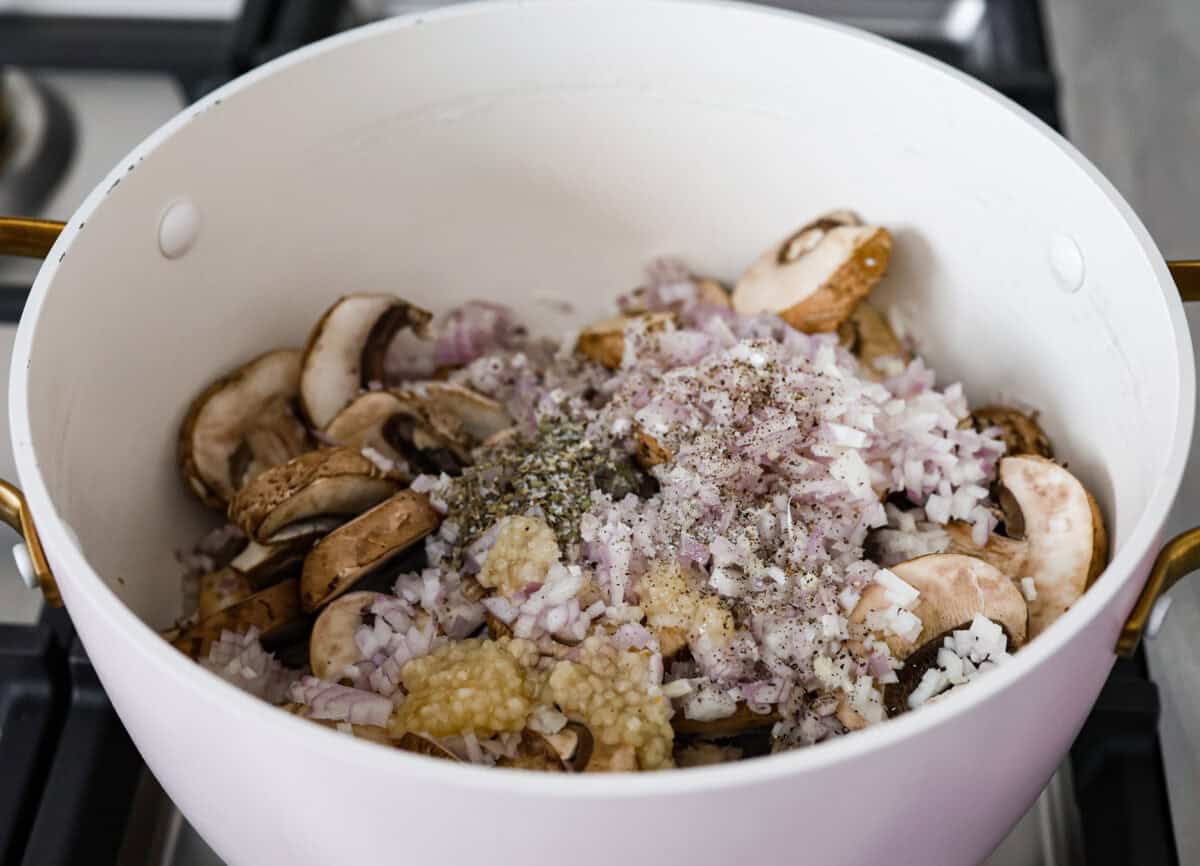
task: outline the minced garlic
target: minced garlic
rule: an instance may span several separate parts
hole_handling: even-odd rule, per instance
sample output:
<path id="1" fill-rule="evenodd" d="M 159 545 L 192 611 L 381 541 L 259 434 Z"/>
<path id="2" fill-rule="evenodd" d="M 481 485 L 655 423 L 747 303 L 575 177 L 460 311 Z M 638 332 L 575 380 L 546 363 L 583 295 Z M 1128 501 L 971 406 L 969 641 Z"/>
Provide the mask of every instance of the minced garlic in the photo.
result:
<path id="1" fill-rule="evenodd" d="M 559 661 L 552 670 L 547 686 L 548 697 L 568 717 L 581 720 L 590 729 L 598 744 L 617 750 L 622 746 L 633 747 L 640 770 L 658 769 L 671 766 L 674 734 L 670 721 L 672 711 L 669 701 L 656 689 L 650 694 L 650 653 L 618 650 L 604 637 L 593 635 L 580 644 L 576 661 Z"/>
<path id="2" fill-rule="evenodd" d="M 482 586 L 497 590 L 502 595 L 510 597 L 524 590 L 532 583 L 543 583 L 551 566 L 559 560 L 560 554 L 554 531 L 540 518 L 516 516 L 503 519 L 494 543 L 487 555 L 477 579 Z"/>
<path id="3" fill-rule="evenodd" d="M 470 731 L 481 737 L 491 736 L 497 733 L 521 731 L 535 706 L 543 677 L 534 670 L 537 660 L 537 649 L 527 641 L 504 638 L 497 641 L 474 639 L 444 645 L 428 655 L 408 662 L 400 674 L 407 696 L 394 712 L 389 723 L 389 731 L 393 737 L 409 732 L 441 736 L 460 735 Z"/>
<path id="4" fill-rule="evenodd" d="M 677 563 L 657 560 L 638 583 L 638 592 L 647 625 L 658 639 L 664 657 L 671 657 L 686 644 L 698 640 L 702 635 L 713 645 L 721 645 L 733 639 L 736 629 L 733 614 L 724 606 L 717 595 L 704 594 L 690 584 Z"/>

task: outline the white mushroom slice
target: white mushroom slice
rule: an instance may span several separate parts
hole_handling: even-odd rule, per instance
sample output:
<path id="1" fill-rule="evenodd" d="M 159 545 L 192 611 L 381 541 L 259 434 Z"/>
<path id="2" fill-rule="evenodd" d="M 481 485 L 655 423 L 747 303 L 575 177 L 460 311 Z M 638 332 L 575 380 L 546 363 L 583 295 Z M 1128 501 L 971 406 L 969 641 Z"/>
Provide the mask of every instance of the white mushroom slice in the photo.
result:
<path id="1" fill-rule="evenodd" d="M 895 657 L 901 661 L 932 638 L 970 623 L 978 613 L 1003 626 L 1008 636 L 1010 649 L 1015 650 L 1026 642 L 1029 613 L 1023 595 L 1010 578 L 983 560 L 959 554 L 934 554 L 916 558 L 891 567 L 891 572 L 920 593 L 911 611 L 921 622 L 921 630 L 915 640 L 886 631 L 878 636 L 885 640 Z M 858 603 L 848 619 L 851 624 L 867 623 L 871 613 L 885 614 L 895 603 L 889 588 L 881 583 L 872 583 L 864 590 Z"/>
<path id="2" fill-rule="evenodd" d="M 387 563 L 438 527 L 441 517 L 432 507 L 425 495 L 406 489 L 380 504 L 329 534 L 317 544 L 305 559 L 301 581 L 301 600 L 305 610 L 315 610 L 348 590 L 365 575 Z"/>
<path id="3" fill-rule="evenodd" d="M 280 530 L 297 523 L 321 517 L 357 515 L 394 493 L 400 484 L 357 450 L 342 448 L 326 448 L 306 454 L 261 473 L 240 491 L 229 506 L 229 518 L 251 538 L 268 543 Z"/>
<path id="4" fill-rule="evenodd" d="M 306 447 L 304 429 L 293 415 L 289 423 L 290 405 L 298 393 L 301 353 L 293 348 L 267 352 L 211 384 L 192 402 L 181 428 L 178 451 L 182 474 L 190 489 L 209 506 L 222 507 L 237 492 L 251 456 L 263 467 L 274 458 L 290 459 Z"/>
<path id="5" fill-rule="evenodd" d="M 823 216 L 803 227 L 769 250 L 744 273 L 734 289 L 733 306 L 737 312 L 746 314 L 777 313 L 796 329 L 810 333 L 835 331 L 885 274 L 890 257 L 892 237 L 885 228 L 863 225 L 856 215 L 844 210 Z"/>
<path id="6" fill-rule="evenodd" d="M 242 634 L 251 627 L 257 628 L 264 643 L 283 638 L 306 626 L 306 619 L 299 603 L 299 587 L 297 579 L 289 579 L 254 594 L 215 613 L 183 631 L 172 643 L 177 648 L 194 659 L 206 658 L 213 643 L 226 631 Z"/>
<path id="7" fill-rule="evenodd" d="M 1017 580 L 1028 574 L 1027 568 L 1029 545 L 1025 540 L 1012 538 L 996 533 L 990 533 L 986 542 L 982 547 L 974 543 L 972 525 L 958 521 L 952 521 L 946 525 L 945 532 L 948 539 L 945 552 L 962 554 L 977 557 L 992 565 L 1011 579 Z"/>
<path id="8" fill-rule="evenodd" d="M 1028 545 L 1028 558 L 1023 576 L 1033 577 L 1037 598 L 1030 603 L 1030 638 L 1039 634 L 1072 605 L 1104 567 L 1107 555 L 1107 535 L 1098 506 L 1080 482 L 1062 466 L 1036 454 L 1002 458 L 999 469 L 999 478 L 1008 534 L 1025 538 Z"/>
<path id="9" fill-rule="evenodd" d="M 383 361 L 388 345 L 399 330 L 408 328 L 419 334 L 426 333 L 431 317 L 429 313 L 390 295 L 354 294 L 343 297 L 325 313 L 314 328 L 304 353 L 300 377 L 300 396 L 303 409 L 313 426 L 321 430 L 369 383 L 383 381 Z"/>
<path id="10" fill-rule="evenodd" d="M 317 618 L 310 637 L 309 652 L 310 665 L 314 675 L 323 680 L 336 681 L 346 668 L 362 660 L 362 653 L 355 641 L 355 634 L 363 622 L 364 616 L 375 602 L 388 597 L 381 593 L 360 591 L 348 593 L 329 604 Z"/>
<path id="11" fill-rule="evenodd" d="M 580 353 L 609 369 L 616 369 L 620 367 L 624 355 L 626 330 L 630 324 L 639 319 L 643 321 L 646 332 L 650 333 L 663 330 L 674 319 L 674 315 L 670 313 L 657 312 L 634 315 L 620 315 L 594 324 L 582 330 L 579 335 L 576 346 Z"/>

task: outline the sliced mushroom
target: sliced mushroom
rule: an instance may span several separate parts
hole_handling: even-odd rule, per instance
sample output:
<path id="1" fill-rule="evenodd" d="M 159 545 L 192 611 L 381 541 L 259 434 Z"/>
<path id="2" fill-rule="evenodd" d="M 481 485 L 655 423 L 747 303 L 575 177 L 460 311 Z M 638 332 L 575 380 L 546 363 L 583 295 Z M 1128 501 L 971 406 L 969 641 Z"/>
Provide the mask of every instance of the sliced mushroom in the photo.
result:
<path id="1" fill-rule="evenodd" d="M 400 390 L 371 392 L 358 397 L 336 416 L 324 433 L 328 438 L 343 445 L 361 448 L 370 447 L 407 470 L 456 473 L 469 463 L 471 450 L 481 443 L 512 427 L 512 420 L 500 403 L 458 384 L 429 381 L 409 385 Z"/>
<path id="2" fill-rule="evenodd" d="M 264 471 L 243 488 L 230 503 L 229 516 L 248 536 L 267 543 L 280 531 L 294 524 L 320 517 L 357 515 L 394 493 L 399 483 L 357 450 L 346 448 L 325 448 L 302 455 L 283 465 Z"/>
<path id="3" fill-rule="evenodd" d="M 298 580 L 290 579 L 263 590 L 204 619 L 188 628 L 172 642 L 176 647 L 194 659 L 204 658 L 224 630 L 241 634 L 251 627 L 257 628 L 264 644 L 285 639 L 306 626 L 307 621 L 299 603 Z"/>
<path id="4" fill-rule="evenodd" d="M 989 534 L 987 541 L 982 547 L 974 543 L 973 526 L 956 520 L 946 524 L 945 530 L 948 540 L 945 552 L 962 554 L 977 557 L 987 562 L 1012 579 L 1018 579 L 1027 574 L 1028 543 L 1021 539 L 1011 538 L 994 532 Z"/>
<path id="5" fill-rule="evenodd" d="M 516 754 L 512 757 L 502 757 L 497 762 L 497 766 L 548 772 L 569 772 L 571 768 L 563 757 L 546 736 L 527 729 L 522 731 L 519 745 Z"/>
<path id="6" fill-rule="evenodd" d="M 899 372 L 886 364 L 884 359 L 895 359 L 900 366 L 911 360 L 911 353 L 896 335 L 888 322 L 880 312 L 867 301 L 862 301 L 838 327 L 837 331 L 841 345 L 857 357 L 860 362 L 860 369 L 870 378 L 877 381 Z"/>
<path id="7" fill-rule="evenodd" d="M 897 681 L 884 686 L 883 691 L 884 708 L 889 717 L 894 717 L 909 710 L 908 699 L 920 684 L 926 672 L 932 668 L 937 667 L 939 650 L 943 647 L 945 638 L 950 636 L 954 630 L 970 628 L 970 622 L 965 622 L 932 638 L 916 649 L 908 656 L 903 667 L 896 671 Z"/>
<path id="8" fill-rule="evenodd" d="M 272 578 L 283 575 L 289 567 L 299 563 L 308 547 L 312 547 L 313 537 L 309 536 L 291 541 L 272 542 L 268 545 L 262 545 L 252 539 L 233 560 L 229 565 L 246 576 L 247 581 L 256 589 L 263 589 L 272 583 Z"/>
<path id="9" fill-rule="evenodd" d="M 863 225 L 857 216 L 847 211 L 837 211 L 825 215 L 803 227 L 769 250 L 744 273 L 734 289 L 733 304 L 735 310 L 743 314 L 777 313 L 793 327 L 809 333 L 835 331 L 885 274 L 891 251 L 891 235 L 885 228 Z"/>
<path id="10" fill-rule="evenodd" d="M 1029 613 L 1024 597 L 1011 579 L 993 566 L 976 557 L 947 553 L 923 556 L 892 566 L 890 571 L 921 593 L 911 611 L 921 620 L 922 628 L 918 637 L 911 641 L 894 634 L 881 635 L 897 659 L 904 660 L 933 637 L 971 622 L 977 613 L 1001 625 L 1009 636 L 1011 649 L 1015 650 L 1026 642 Z M 883 584 L 871 583 L 865 590 L 849 618 L 851 624 L 864 623 L 872 612 L 888 610 L 893 604 L 889 591 Z"/>
<path id="11" fill-rule="evenodd" d="M 253 594 L 253 589 L 248 576 L 233 567 L 226 567 L 202 576 L 199 582 L 198 615 L 201 621 L 235 604 L 242 602 Z"/>
<path id="12" fill-rule="evenodd" d="M 394 433 L 394 428 L 389 428 L 388 423 L 395 416 L 406 413 L 410 408 L 408 404 L 390 391 L 372 391 L 361 395 L 352 401 L 337 414 L 325 429 L 324 433 L 327 439 L 339 445 L 359 449 L 370 448 L 389 460 L 396 462 L 402 474 L 412 475 L 405 456 L 402 448 L 390 441 L 387 433 Z"/>
<path id="13" fill-rule="evenodd" d="M 422 336 L 427 332 L 431 316 L 428 312 L 390 295 L 368 294 L 353 294 L 342 297 L 321 317 L 310 336 L 303 358 L 300 376 L 300 397 L 303 410 L 314 428 L 324 429 L 343 407 L 350 403 L 363 388 L 384 378 L 383 361 L 388 346 L 399 331 L 408 328 Z"/>
<path id="14" fill-rule="evenodd" d="M 309 662 L 314 675 L 323 680 L 336 681 L 346 668 L 362 660 L 362 653 L 355 641 L 355 634 L 364 621 L 364 617 L 375 602 L 386 597 L 380 592 L 352 592 L 338 598 L 327 606 L 316 619 L 309 641 Z"/>
<path id="15" fill-rule="evenodd" d="M 290 409 L 298 391 L 301 354 L 298 350 L 284 349 L 269 352 L 242 366 L 210 385 L 192 403 L 181 428 L 178 449 L 182 474 L 190 489 L 209 506 L 222 507 L 239 489 L 248 470 L 265 468 L 274 462 L 285 461 L 308 449 L 307 434 Z"/>
<path id="16" fill-rule="evenodd" d="M 968 418 L 964 420 L 963 425 L 969 425 L 980 431 L 993 426 L 1000 428 L 1007 454 L 1011 456 L 1031 454 L 1047 458 L 1053 458 L 1053 447 L 1049 438 L 1037 423 L 1037 413 L 1027 414 L 1013 408 L 999 405 L 991 405 L 974 410 Z"/>
<path id="17" fill-rule="evenodd" d="M 638 320 L 643 321 L 646 332 L 654 332 L 664 330 L 674 317 L 671 313 L 656 312 L 633 315 L 621 315 L 593 324 L 580 332 L 577 342 L 577 350 L 587 357 L 609 369 L 616 369 L 620 367 L 624 355 L 626 331 L 630 324 Z"/>
<path id="18" fill-rule="evenodd" d="M 1032 576 L 1036 589 L 1036 599 L 1030 603 L 1030 638 L 1039 634 L 1072 605 L 1104 568 L 1107 557 L 1108 542 L 1103 520 L 1096 502 L 1079 481 L 1066 469 L 1050 460 L 1034 454 L 1002 458 L 999 469 L 1006 528 L 1010 535 L 1024 538 L 1029 547 L 1024 576 Z"/>
<path id="19" fill-rule="evenodd" d="M 513 420 L 499 402 L 457 383 L 429 381 L 409 384 L 398 392 L 403 397 L 411 397 L 418 400 L 429 417 L 433 428 L 445 436 L 465 436 L 472 446 L 477 445 L 513 426 Z"/>
<path id="20" fill-rule="evenodd" d="M 388 499 L 332 532 L 318 543 L 305 559 L 301 581 L 301 597 L 304 610 L 313 611 L 345 592 L 367 574 L 392 560 L 436 528 L 441 520 L 440 514 L 433 509 L 425 495 L 407 489 Z"/>
<path id="21" fill-rule="evenodd" d="M 394 745 L 402 750 L 416 753 L 435 758 L 461 763 L 462 759 L 452 751 L 430 737 L 410 732 L 407 732 L 394 741 Z"/>
<path id="22" fill-rule="evenodd" d="M 778 712 L 773 709 L 767 713 L 757 713 L 744 703 L 739 703 L 733 714 L 724 718 L 709 720 L 700 720 L 690 719 L 678 713 L 670 722 L 677 735 L 716 738 L 730 737 L 770 727 L 780 720 Z"/>

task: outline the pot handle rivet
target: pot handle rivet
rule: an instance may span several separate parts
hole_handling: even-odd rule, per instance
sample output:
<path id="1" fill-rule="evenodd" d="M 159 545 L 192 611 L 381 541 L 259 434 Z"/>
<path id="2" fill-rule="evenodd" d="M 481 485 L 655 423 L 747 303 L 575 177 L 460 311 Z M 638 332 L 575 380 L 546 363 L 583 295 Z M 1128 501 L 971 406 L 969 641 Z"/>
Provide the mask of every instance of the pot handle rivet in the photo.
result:
<path id="1" fill-rule="evenodd" d="M 1172 598 L 1168 595 L 1164 595 L 1159 598 L 1152 609 L 1145 630 L 1145 637 L 1148 639 L 1153 639 L 1157 637 L 1165 621 L 1172 603 Z"/>
<path id="2" fill-rule="evenodd" d="M 1058 234 L 1051 238 L 1049 250 L 1049 262 L 1057 284 L 1062 291 L 1072 294 L 1078 292 L 1084 284 L 1086 273 L 1084 258 L 1077 243 L 1071 237 L 1064 234 Z"/>
<path id="3" fill-rule="evenodd" d="M 1200 570 L 1200 528 L 1194 528 L 1183 533 L 1170 540 L 1161 550 L 1152 567 L 1143 589 L 1123 627 L 1117 643 L 1116 651 L 1120 656 L 1129 657 L 1134 654 L 1142 636 L 1153 637 L 1165 619 L 1171 601 L 1164 595 L 1174 584 L 1191 573 Z"/>
<path id="4" fill-rule="evenodd" d="M 55 607 L 62 607 L 61 597 L 42 548 L 27 501 L 19 489 L 5 481 L 0 480 L 0 519 L 22 535 L 25 542 L 14 547 L 14 558 L 25 582 L 29 585 L 40 588 L 47 603 Z"/>
<path id="5" fill-rule="evenodd" d="M 31 556 L 26 545 L 22 542 L 13 546 L 12 551 L 17 568 L 27 588 L 32 590 L 37 588 L 38 582 Z"/>
<path id="6" fill-rule="evenodd" d="M 188 252 L 194 244 L 198 236 L 200 228 L 200 213 L 194 202 L 188 198 L 180 198 L 170 203 L 164 210 L 160 219 L 158 229 L 158 243 L 161 254 L 168 259 L 176 259 Z"/>

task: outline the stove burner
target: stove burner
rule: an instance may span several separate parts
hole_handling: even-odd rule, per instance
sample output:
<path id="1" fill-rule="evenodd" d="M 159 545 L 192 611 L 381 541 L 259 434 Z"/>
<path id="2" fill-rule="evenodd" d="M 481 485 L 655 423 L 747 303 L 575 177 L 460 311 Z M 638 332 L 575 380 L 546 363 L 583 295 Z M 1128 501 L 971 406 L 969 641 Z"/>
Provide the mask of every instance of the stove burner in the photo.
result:
<path id="1" fill-rule="evenodd" d="M 75 130 L 69 111 L 63 101 L 55 92 L 19 69 L 0 66 L 0 213 L 23 214 L 38 212 L 66 172 L 75 148 Z"/>

